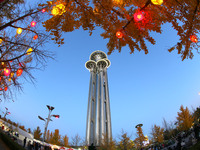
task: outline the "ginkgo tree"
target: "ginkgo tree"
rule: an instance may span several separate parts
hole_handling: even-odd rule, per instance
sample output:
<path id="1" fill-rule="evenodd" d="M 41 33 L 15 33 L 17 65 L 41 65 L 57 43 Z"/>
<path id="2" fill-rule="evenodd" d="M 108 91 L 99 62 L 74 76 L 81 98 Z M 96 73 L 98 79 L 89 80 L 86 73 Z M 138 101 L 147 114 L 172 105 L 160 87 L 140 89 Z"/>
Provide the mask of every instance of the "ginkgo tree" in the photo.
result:
<path id="1" fill-rule="evenodd" d="M 144 51 L 146 55 L 149 51 L 146 43 L 156 44 L 155 39 L 151 35 L 152 32 L 160 33 L 164 30 L 162 25 L 166 23 L 170 23 L 172 28 L 176 30 L 179 37 L 179 39 L 175 45 L 167 50 L 170 52 L 176 49 L 181 56 L 183 60 L 187 58 L 192 58 L 196 49 L 198 53 L 199 44 L 198 39 L 199 29 L 199 0 L 92 0 L 94 1 L 86 0 L 53 0 L 48 2 L 45 4 L 41 4 L 42 7 L 47 7 L 47 12 L 53 15 L 49 19 L 44 22 L 44 26 L 48 32 L 50 32 L 54 36 L 53 40 L 59 45 L 64 43 L 62 36 L 63 32 L 71 32 L 80 28 L 88 30 L 91 36 L 93 31 L 99 27 L 103 29 L 101 36 L 105 39 L 109 39 L 107 46 L 109 55 L 116 50 L 121 51 L 121 48 L 128 45 L 130 49 L 130 53 L 134 53 L 135 50 Z"/>
<path id="2" fill-rule="evenodd" d="M 177 128 L 181 131 L 185 131 L 189 130 L 192 126 L 193 124 L 194 118 L 190 112 L 187 106 L 184 110 L 183 104 L 182 106 L 181 104 L 180 110 L 181 111 L 177 113 L 178 116 L 176 117 L 177 121 Z"/>

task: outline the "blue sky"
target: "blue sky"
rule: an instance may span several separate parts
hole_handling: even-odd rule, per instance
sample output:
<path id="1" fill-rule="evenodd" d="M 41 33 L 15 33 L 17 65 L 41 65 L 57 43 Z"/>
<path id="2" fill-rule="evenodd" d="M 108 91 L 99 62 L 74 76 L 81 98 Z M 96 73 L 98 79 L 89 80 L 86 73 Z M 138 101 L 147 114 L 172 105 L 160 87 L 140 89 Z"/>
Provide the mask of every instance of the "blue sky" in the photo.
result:
<path id="1" fill-rule="evenodd" d="M 191 110 L 191 106 L 195 108 L 199 105 L 200 96 L 197 94 L 200 90 L 200 72 L 199 68 L 200 64 L 200 55 L 196 54 L 193 60 L 189 60 L 181 61 L 181 58 L 176 51 L 170 53 L 166 50 L 174 45 L 177 40 L 176 32 L 169 27 L 169 25 L 163 25 L 163 35 L 152 33 L 156 41 L 156 45 L 152 45 L 148 44 L 149 54 L 145 55 L 144 52 L 136 52 L 133 54 L 129 54 L 130 50 L 125 46 L 119 54 L 117 50 L 107 57 L 111 61 L 111 65 L 108 69 L 108 79 L 111 109 L 112 132 L 115 139 L 117 139 L 122 129 L 126 131 L 134 138 L 136 132 L 135 125 L 142 123 L 145 136 L 150 134 L 151 125 L 162 125 L 162 121 L 164 117 L 168 122 L 174 121 L 181 105 L 186 106 Z M 107 47 L 106 49 L 107 40 L 103 40 L 99 35 L 102 31 L 98 28 L 90 37 L 88 32 L 81 29 L 74 32 L 64 34 L 65 44 L 60 47 L 55 46 L 52 41 L 45 47 L 55 53 L 56 60 L 49 60 L 44 71 L 34 71 L 33 73 L 37 80 L 34 85 L 30 83 L 24 82 L 24 92 L 20 94 L 19 93 L 15 102 L 1 102 L 1 111 L 7 107 L 11 113 L 7 118 L 19 123 L 32 130 L 39 126 L 43 132 L 44 126 L 44 122 L 38 119 L 38 114 L 45 119 L 48 114 L 48 110 L 45 105 L 50 105 L 55 107 L 52 114 L 59 114 L 61 118 L 57 119 L 53 118 L 53 122 L 50 122 L 48 128 L 52 131 L 59 129 L 61 135 L 66 135 L 71 137 L 78 133 L 82 138 L 85 137 L 86 127 L 86 121 L 88 97 L 90 72 L 85 67 L 85 62 L 88 61 L 91 53 L 96 50 L 101 50 L 107 53 Z"/>

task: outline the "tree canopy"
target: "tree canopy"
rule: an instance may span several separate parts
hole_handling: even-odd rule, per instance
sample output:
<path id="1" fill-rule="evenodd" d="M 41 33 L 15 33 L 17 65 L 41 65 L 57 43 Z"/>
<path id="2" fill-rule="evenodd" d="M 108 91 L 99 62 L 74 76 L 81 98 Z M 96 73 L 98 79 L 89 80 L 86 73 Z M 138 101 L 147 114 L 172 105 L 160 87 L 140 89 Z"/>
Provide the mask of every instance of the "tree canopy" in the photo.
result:
<path id="1" fill-rule="evenodd" d="M 167 50 L 170 52 L 176 49 L 181 56 L 183 60 L 187 58 L 192 58 L 194 49 L 198 52 L 199 44 L 197 35 L 199 32 L 199 0 L 161 0 L 156 3 L 152 0 L 95 0 L 91 1 L 87 0 L 53 0 L 48 2 L 45 4 L 39 5 L 47 8 L 47 12 L 53 15 L 49 19 L 44 22 L 44 26 L 48 32 L 50 32 L 54 36 L 53 40 L 58 44 L 63 44 L 62 32 L 71 32 L 82 27 L 84 30 L 88 30 L 91 36 L 93 31 L 99 27 L 103 29 L 103 33 L 100 35 L 105 39 L 109 39 L 107 46 L 109 55 L 116 49 L 120 52 L 122 47 L 128 45 L 130 49 L 130 53 L 134 53 L 135 50 L 144 51 L 146 55 L 149 51 L 146 43 L 156 44 L 155 40 L 152 36 L 152 32 L 160 33 L 164 30 L 162 25 L 166 23 L 170 23 L 172 28 L 176 30 L 179 40 L 174 46 Z"/>

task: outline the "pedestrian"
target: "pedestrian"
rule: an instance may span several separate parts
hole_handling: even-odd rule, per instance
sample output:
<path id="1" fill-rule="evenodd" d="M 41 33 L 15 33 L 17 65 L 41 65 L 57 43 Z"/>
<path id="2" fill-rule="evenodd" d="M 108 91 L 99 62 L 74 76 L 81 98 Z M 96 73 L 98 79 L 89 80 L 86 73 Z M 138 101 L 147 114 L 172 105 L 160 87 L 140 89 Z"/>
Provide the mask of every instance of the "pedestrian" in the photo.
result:
<path id="1" fill-rule="evenodd" d="M 27 137 L 24 138 L 24 143 L 23 147 L 25 148 L 26 144 L 26 141 Z"/>

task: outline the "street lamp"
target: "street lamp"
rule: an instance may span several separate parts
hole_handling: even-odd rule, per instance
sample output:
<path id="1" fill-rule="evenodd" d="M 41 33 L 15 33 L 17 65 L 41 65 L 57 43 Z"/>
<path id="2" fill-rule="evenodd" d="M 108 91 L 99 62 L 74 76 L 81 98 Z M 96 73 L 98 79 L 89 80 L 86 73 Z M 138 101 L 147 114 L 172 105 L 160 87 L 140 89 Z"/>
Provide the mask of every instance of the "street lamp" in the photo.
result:
<path id="1" fill-rule="evenodd" d="M 137 124 L 135 127 L 135 128 L 142 127 L 144 125 L 142 124 Z"/>
<path id="2" fill-rule="evenodd" d="M 8 112 L 8 108 L 6 107 L 5 106 L 6 111 L 4 117 L 6 120 L 6 115 L 8 115 L 12 113 Z"/>
<path id="3" fill-rule="evenodd" d="M 51 115 L 52 110 L 53 112 L 54 107 L 47 105 L 46 105 L 49 111 L 48 118 L 46 118 L 46 120 L 40 116 L 38 116 L 39 119 L 45 121 L 45 127 L 44 131 L 43 142 L 44 142 L 46 134 L 49 121 L 53 121 L 51 119 L 51 117 L 59 118 L 61 116 L 57 115 Z"/>

